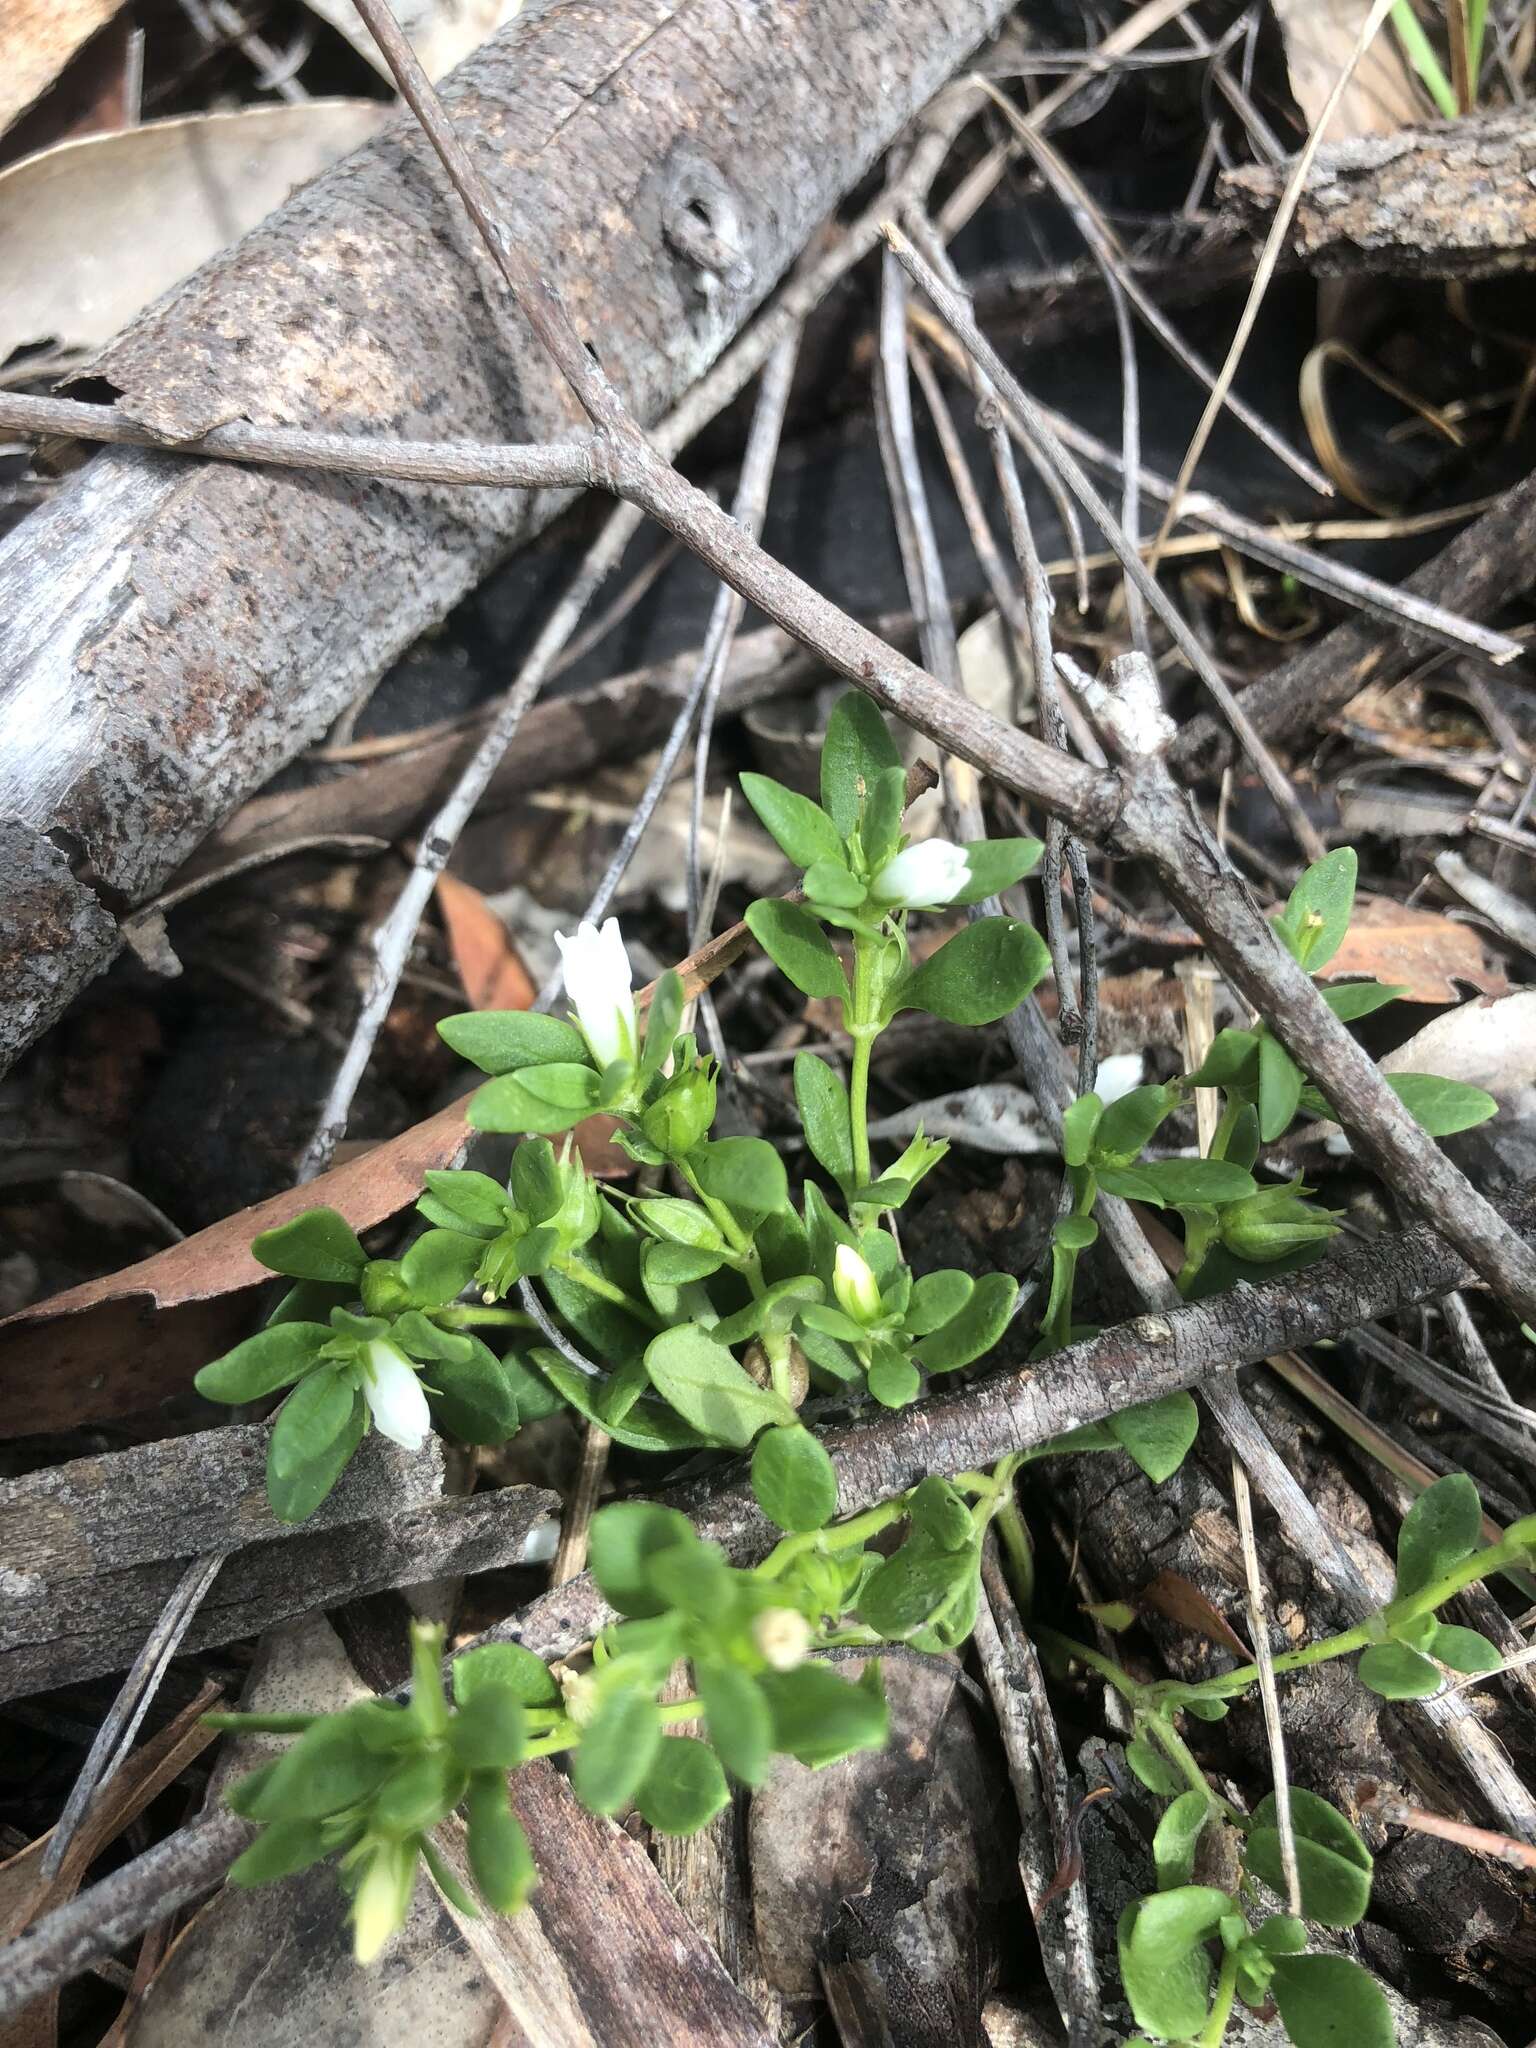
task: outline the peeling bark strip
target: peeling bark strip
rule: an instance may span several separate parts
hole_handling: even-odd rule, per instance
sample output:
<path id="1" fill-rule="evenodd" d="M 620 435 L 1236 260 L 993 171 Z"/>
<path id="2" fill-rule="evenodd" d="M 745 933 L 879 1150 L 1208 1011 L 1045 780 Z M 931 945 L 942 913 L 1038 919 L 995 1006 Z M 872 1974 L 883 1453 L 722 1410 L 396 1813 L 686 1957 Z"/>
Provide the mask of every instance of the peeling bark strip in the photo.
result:
<path id="1" fill-rule="evenodd" d="M 234 1426 L 46 1469 L 0 1485 L 0 1700 L 127 1667 L 193 1554 L 231 1551 L 183 1642 L 189 1651 L 255 1634 L 275 1621 L 371 1591 L 515 1562 L 534 1523 L 558 1508 L 554 1495 L 519 1486 L 471 1499 L 441 1499 L 443 1454 L 437 1438 L 412 1455 L 370 1434 L 333 1492 L 305 1524 L 291 1528 L 275 1522 L 265 1498 L 267 1424 Z"/>
<path id="2" fill-rule="evenodd" d="M 1472 280 L 1536 266 L 1536 131 L 1527 107 L 1516 107 L 1445 123 L 1323 146 L 1310 171 L 1289 237 L 1290 250 L 1309 268 L 1325 274 L 1377 274 Z M 1279 202 L 1292 166 L 1284 163 L 1237 168 L 1220 180 L 1229 211 L 1244 227 L 1262 231 Z"/>
<path id="3" fill-rule="evenodd" d="M 0 926 L 0 1066 L 13 1057 L 114 953 L 117 935 L 46 848 L 56 833 L 113 907 L 141 902 L 228 812 L 303 747 L 416 636 L 558 508 L 554 495 L 409 485 L 203 465 L 127 449 L 99 452 L 0 547 L 0 817 L 18 821 L 18 841 L 0 852 L 31 885 Z M 553 284 L 641 420 L 654 421 L 714 359 L 828 212 L 1008 10 L 1004 0 L 566 0 L 524 14 L 456 71 L 446 98 L 478 150 L 503 218 Z M 569 431 L 577 412 L 494 273 L 414 123 L 406 117 L 296 195 L 277 214 L 136 321 L 93 367 L 131 417 L 185 438 L 232 419 L 441 439 L 552 440 Z"/>

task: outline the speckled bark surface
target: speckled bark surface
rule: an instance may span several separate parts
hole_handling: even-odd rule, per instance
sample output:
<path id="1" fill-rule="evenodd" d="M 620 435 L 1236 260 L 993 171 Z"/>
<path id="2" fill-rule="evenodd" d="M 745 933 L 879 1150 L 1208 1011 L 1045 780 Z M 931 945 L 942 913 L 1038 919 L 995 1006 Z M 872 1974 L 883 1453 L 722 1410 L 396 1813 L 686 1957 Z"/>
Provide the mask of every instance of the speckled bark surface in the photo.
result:
<path id="1" fill-rule="evenodd" d="M 96 454 L 0 547 L 0 813 L 41 835 L 60 831 L 108 906 L 139 903 L 231 808 L 313 738 L 406 645 L 556 508 L 551 496 L 300 476 L 112 449 Z M 642 419 L 654 420 L 717 355 L 839 199 L 1007 10 L 1002 0 L 567 0 L 526 12 L 451 76 L 444 97 L 486 170 L 499 204 Z M 189 437 L 227 419 L 437 438 L 544 440 L 573 425 L 573 409 L 477 245 L 424 142 L 404 117 L 137 320 L 91 368 L 135 418 Z M 58 963 L 34 974 L 23 921 L 12 938 L 18 969 L 0 1004 L 0 1062 L 14 1055 L 112 955 L 116 934 L 96 919 Z M 700 269 L 672 245 L 699 208 L 740 254 L 723 278 Z M 78 888 L 63 877 L 59 916 L 79 915 Z"/>
<path id="2" fill-rule="evenodd" d="M 1291 249 L 1308 267 L 1329 274 L 1383 273 L 1396 276 L 1472 279 L 1531 267 L 1536 258 L 1536 122 L 1526 107 L 1515 107 L 1448 123 L 1327 145 L 1320 150 L 1309 174 L 1288 238 Z M 1290 175 L 1290 164 L 1239 168 L 1222 179 L 1222 190 L 1229 209 L 1247 226 L 1266 227 Z"/>

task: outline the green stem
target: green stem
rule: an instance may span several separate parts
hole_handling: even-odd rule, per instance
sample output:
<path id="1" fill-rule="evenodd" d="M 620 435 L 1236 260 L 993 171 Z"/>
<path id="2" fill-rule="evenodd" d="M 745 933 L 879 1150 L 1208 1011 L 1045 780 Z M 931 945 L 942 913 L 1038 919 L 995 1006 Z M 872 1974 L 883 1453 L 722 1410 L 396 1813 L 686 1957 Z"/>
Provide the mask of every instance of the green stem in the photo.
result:
<path id="1" fill-rule="evenodd" d="M 499 1307 L 456 1305 L 434 1312 L 433 1319 L 440 1327 L 450 1330 L 477 1328 L 534 1329 L 533 1319 L 523 1311 Z"/>
<path id="2" fill-rule="evenodd" d="M 523 1750 L 524 1760 L 565 1752 L 578 1746 L 582 1738 L 581 1728 L 567 1716 L 563 1717 L 561 1724 L 547 1735 L 531 1739 Z M 660 1719 L 666 1724 L 696 1720 L 703 1714 L 703 1705 L 699 1699 L 691 1697 L 678 1701 L 661 1703 L 659 1707 Z"/>
<path id="3" fill-rule="evenodd" d="M 1312 1667 L 1383 1641 L 1396 1629 L 1432 1613 L 1464 1589 L 1514 1565 L 1527 1562 L 1536 1546 L 1536 1515 L 1513 1524 L 1499 1543 L 1477 1552 L 1439 1575 L 1416 1593 L 1388 1604 L 1379 1614 L 1343 1632 L 1273 1658 L 1273 1670 L 1279 1674 Z M 1143 1697 L 1150 1702 L 1179 1702 L 1192 1698 L 1222 1698 L 1240 1693 L 1260 1679 L 1257 1664 L 1250 1664 L 1195 1685 L 1167 1682 L 1148 1689 Z"/>
<path id="4" fill-rule="evenodd" d="M 1163 1749 L 1166 1756 L 1184 1776 L 1192 1789 L 1199 1791 L 1227 1820 L 1246 1833 L 1248 1825 L 1247 1819 L 1238 1809 L 1215 1792 L 1198 1760 L 1166 1716 L 1158 1714 L 1147 1715 L 1143 1724 Z"/>
<path id="5" fill-rule="evenodd" d="M 1033 1550 L 1026 1525 L 1016 1503 L 1011 1496 L 999 1503 L 996 1515 L 997 1528 L 1005 1558 L 1005 1566 L 1020 1613 L 1028 1615 L 1032 1607 L 1035 1578 Z"/>
<path id="6" fill-rule="evenodd" d="M 824 1529 L 785 1536 L 756 1568 L 756 1576 L 769 1580 L 779 1578 L 802 1554 L 819 1549 L 834 1553 L 861 1546 L 873 1535 L 906 1516 L 911 1498 L 911 1493 L 903 1493 L 843 1522 Z"/>
<path id="7" fill-rule="evenodd" d="M 572 1254 L 567 1254 L 557 1262 L 557 1270 L 596 1296 L 620 1308 L 653 1330 L 661 1331 L 666 1325 L 649 1304 L 636 1299 L 586 1262 Z"/>
<path id="8" fill-rule="evenodd" d="M 1110 1683 L 1134 1706 L 1141 1703 L 1145 1689 L 1116 1663 L 1096 1650 L 1051 1628 L 1039 1626 L 1034 1629 L 1035 1640 L 1043 1647 L 1053 1648 L 1060 1654 L 1082 1663 Z"/>
<path id="9" fill-rule="evenodd" d="M 1219 2048 L 1230 2020 L 1234 2002 L 1237 1974 L 1237 1954 L 1234 1949 L 1224 1953 L 1214 2002 L 1204 2027 L 1197 2038 L 1196 2048 Z"/>
<path id="10" fill-rule="evenodd" d="M 1444 119 L 1455 120 L 1460 112 L 1455 93 L 1423 28 L 1413 10 L 1410 0 L 1396 0 L 1391 15 L 1392 24 L 1406 54 Z"/>
<path id="11" fill-rule="evenodd" d="M 753 1239 L 739 1224 L 725 1203 L 707 1194 L 686 1159 L 677 1158 L 672 1163 L 722 1234 L 733 1255 L 731 1263 L 745 1278 L 754 1297 L 760 1298 L 766 1290 L 761 1270 L 761 1263 Z"/>

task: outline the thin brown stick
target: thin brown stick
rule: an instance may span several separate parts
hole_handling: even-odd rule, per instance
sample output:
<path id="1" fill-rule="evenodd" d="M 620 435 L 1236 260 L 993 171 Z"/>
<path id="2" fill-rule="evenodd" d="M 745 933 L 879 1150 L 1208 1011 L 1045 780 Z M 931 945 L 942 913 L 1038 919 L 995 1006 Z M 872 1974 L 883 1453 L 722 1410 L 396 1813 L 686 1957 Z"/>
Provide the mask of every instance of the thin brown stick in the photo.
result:
<path id="1" fill-rule="evenodd" d="M 1322 840 L 1300 806 L 1294 790 L 1196 636 L 1141 559 L 1140 551 L 1063 442 L 1043 410 L 1029 397 L 978 328 L 967 300 L 929 265 L 893 223 L 885 230 L 899 261 L 919 285 L 995 389 L 998 398 L 1031 443 L 1041 450 L 1117 553 L 1125 571 L 1221 711 L 1309 861 L 1319 859 L 1325 850 Z"/>
<path id="2" fill-rule="evenodd" d="M 543 489 L 601 488 L 606 473 L 600 441 L 590 435 L 562 442 L 529 445 L 421 441 L 229 422 L 193 439 L 173 439 L 105 405 L 0 391 L 0 427 L 40 437 L 67 437 L 184 455 L 454 485 Z"/>
<path id="3" fill-rule="evenodd" d="M 1255 268 L 1253 281 L 1226 357 L 1179 468 L 1152 557 L 1154 568 L 1159 549 L 1177 520 L 1183 499 L 1230 389 L 1274 273 L 1316 152 L 1335 114 L 1354 71 L 1391 10 L 1394 0 L 1372 0 L 1371 8 L 1291 170 Z"/>

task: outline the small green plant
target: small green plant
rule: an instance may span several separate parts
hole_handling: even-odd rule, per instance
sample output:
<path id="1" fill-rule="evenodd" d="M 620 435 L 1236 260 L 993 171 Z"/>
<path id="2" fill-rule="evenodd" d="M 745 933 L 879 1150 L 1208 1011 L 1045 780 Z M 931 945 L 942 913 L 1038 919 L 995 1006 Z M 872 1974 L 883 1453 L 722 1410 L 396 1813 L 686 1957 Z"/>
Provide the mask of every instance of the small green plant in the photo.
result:
<path id="1" fill-rule="evenodd" d="M 948 1149 L 921 1136 L 878 1172 L 868 1137 L 869 1060 L 878 1035 L 905 1009 L 979 1027 L 1009 1013 L 1043 977 L 1048 953 L 1029 925 L 982 915 L 916 962 L 907 933 L 912 912 L 981 904 L 1029 873 L 1041 850 L 1034 840 L 904 843 L 902 764 L 884 723 L 863 697 L 847 696 L 828 724 L 819 804 L 761 775 L 742 778 L 751 804 L 804 877 L 801 897 L 754 902 L 746 920 L 762 948 L 803 994 L 839 1003 L 852 1047 L 848 1082 L 814 1053 L 796 1059 L 794 1090 L 806 1147 L 832 1192 L 808 1176 L 796 1202 L 779 1151 L 759 1137 L 715 1138 L 716 1068 L 684 1028 L 685 988 L 675 971 L 660 978 L 642 1021 L 617 923 L 559 939 L 572 1018 L 481 1012 L 444 1020 L 443 1038 L 487 1075 L 468 1112 L 476 1128 L 520 1136 L 505 1183 L 477 1171 L 428 1172 L 418 1208 L 426 1227 L 397 1259 L 371 1259 L 339 1213 L 317 1207 L 254 1240 L 255 1256 L 292 1283 L 261 1331 L 197 1374 L 202 1393 L 235 1404 L 284 1395 L 268 1439 L 268 1498 L 282 1521 L 302 1521 L 326 1498 L 370 1426 L 412 1449 L 434 1428 L 469 1444 L 497 1444 L 562 1404 L 635 1451 L 749 1450 L 753 1493 L 782 1539 L 754 1569 L 735 1568 L 676 1512 L 645 1501 L 604 1507 L 591 1523 L 592 1570 L 617 1615 L 577 1669 L 551 1668 L 514 1643 L 488 1643 L 455 1658 L 444 1691 L 441 1631 L 417 1630 L 411 1702 L 367 1701 L 334 1715 L 213 1716 L 218 1726 L 298 1735 L 289 1752 L 236 1785 L 230 1802 L 263 1829 L 232 1875 L 253 1884 L 334 1856 L 350 1894 L 358 1955 L 373 1957 L 406 1916 L 420 1861 L 461 1911 L 476 1909 L 433 1836 L 462 1807 L 471 1877 L 484 1905 L 514 1911 L 537 1880 L 507 1780 L 523 1760 L 568 1752 L 576 1795 L 602 1815 L 633 1806 L 658 1830 L 690 1833 L 783 1753 L 816 1767 L 886 1740 L 880 1648 L 956 1649 L 974 1626 L 984 1535 L 994 1524 L 1027 1607 L 1032 1555 L 1014 1491 L 1022 1467 L 1050 1455 L 1126 1451 L 1155 1483 L 1176 1471 L 1196 1437 L 1197 1409 L 1185 1392 L 1135 1406 L 975 1472 L 938 1475 L 841 1522 L 833 1463 L 797 1411 L 812 1388 L 898 1408 L 993 1349 L 1015 1313 L 1019 1282 L 1007 1273 L 912 1272 L 889 1223 Z M 1247 1821 L 1213 1793 L 1175 1723 L 1182 1714 L 1215 1720 L 1257 1674 L 1242 1670 L 1194 1686 L 1137 1684 L 1109 1660 L 1041 1630 L 1041 1640 L 1098 1668 L 1133 1701 L 1132 1769 L 1173 1801 L 1157 1832 L 1158 1893 L 1134 1907 L 1120 1929 L 1126 1993 L 1146 2034 L 1214 2048 L 1235 1998 L 1276 1999 L 1297 2048 L 1324 2048 L 1315 2015 L 1331 2002 L 1373 2039 L 1379 1991 L 1343 1957 L 1307 1954 L 1300 1922 L 1260 1911 L 1254 1883 L 1273 1880 L 1266 1808 Z M 1055 1225 L 1039 1352 L 1071 1342 L 1077 1261 L 1094 1240 L 1100 1190 L 1175 1212 L 1184 1227 L 1185 1294 L 1317 1257 L 1337 1226 L 1303 1186 L 1256 1181 L 1258 1151 L 1300 1112 L 1331 1114 L 1264 1023 L 1220 1034 L 1199 1072 L 1107 1103 L 1086 1094 L 1064 1120 L 1069 1207 Z M 1389 1697 L 1411 1697 L 1498 1661 L 1484 1639 L 1437 1618 L 1448 1594 L 1531 1548 L 1536 1522 L 1485 1552 L 1471 1483 L 1440 1481 L 1406 1520 L 1394 1600 L 1367 1625 L 1275 1660 L 1282 1671 L 1361 1650 L 1360 1678 Z M 1303 1910 L 1325 1927 L 1368 1897 L 1369 1856 L 1340 1815 L 1296 1794 L 1308 1881 Z M 1341 944 L 1353 902 L 1356 858 L 1346 849 L 1304 874 L 1277 927 L 1299 963 L 1315 973 Z M 631 1158 L 664 1177 L 654 1193 L 599 1187 L 562 1136 L 597 1109 L 611 1114 Z M 1208 1158 L 1147 1158 L 1147 1149 L 1195 1086 L 1221 1089 L 1223 1110 Z M 1392 1083 L 1431 1132 L 1462 1129 L 1494 1111 L 1482 1091 L 1412 1075 Z M 1189 1882 L 1201 1830 L 1218 1813 L 1246 1833 L 1245 1877 L 1232 1895 Z M 1373 983 L 1321 991 L 1341 1019 L 1363 1016 L 1399 992 Z M 872 1652 L 856 1683 L 816 1659 L 838 1647 Z M 692 1670 L 693 1696 L 663 1705 L 661 1690 L 680 1662 Z"/>
<path id="2" fill-rule="evenodd" d="M 747 1448 L 764 1429 L 791 1424 L 808 1382 L 858 1387 L 891 1407 L 916 1399 L 926 1375 L 959 1370 L 990 1350 L 1008 1323 L 1019 1290 L 1013 1276 L 945 1271 L 915 1279 L 881 1217 L 903 1205 L 948 1149 L 918 1136 L 878 1179 L 871 1168 L 867 1103 L 870 1047 L 899 1011 L 921 1008 L 958 1024 L 988 1024 L 1014 1008 L 1045 973 L 1047 950 L 1032 928 L 1006 916 L 979 918 L 915 966 L 905 932 L 910 911 L 974 903 L 1021 878 L 1039 858 L 1034 840 L 903 844 L 904 771 L 887 728 L 865 698 L 850 694 L 834 710 L 825 747 L 820 805 L 761 775 L 743 778 L 750 799 L 788 856 L 805 869 L 805 899 L 754 902 L 747 921 L 767 952 L 804 993 L 840 1000 L 853 1045 L 850 1085 L 814 1054 L 797 1060 L 794 1085 L 808 1147 L 836 1187 L 840 1211 L 812 1180 L 795 1206 L 780 1153 L 766 1139 L 710 1136 L 717 1101 L 714 1064 L 681 1029 L 685 991 L 676 972 L 661 977 L 642 1026 L 616 921 L 560 939 L 572 1021 L 528 1013 L 473 1013 L 444 1020 L 442 1036 L 490 1077 L 470 1102 L 469 1121 L 483 1131 L 522 1134 L 506 1186 L 477 1171 L 428 1172 L 419 1209 L 429 1227 L 398 1260 L 370 1259 L 339 1214 L 317 1208 L 254 1240 L 255 1257 L 295 1283 L 262 1331 L 199 1373 L 200 1392 L 240 1404 L 289 1390 L 271 1431 L 267 1490 L 281 1520 L 303 1520 L 331 1490 L 369 1425 L 411 1448 L 433 1427 L 471 1444 L 495 1444 L 563 1402 L 633 1449 Z M 645 1195 L 601 1189 L 552 1140 L 598 1109 L 619 1119 L 619 1141 L 639 1164 L 671 1171 L 678 1191 Z M 569 1345 L 553 1349 L 513 1298 L 531 1284 Z M 851 978 L 828 938 L 829 926 L 851 940 Z"/>
<path id="3" fill-rule="evenodd" d="M 1265 1020 L 1219 1032 L 1199 1069 L 1165 1085 L 1137 1088 L 1106 1107 L 1096 1094 L 1081 1095 L 1066 1112 L 1062 1134 L 1071 1205 L 1053 1229 L 1051 1289 L 1038 1348 L 1042 1354 L 1089 1332 L 1072 1321 L 1077 1261 L 1098 1236 L 1092 1211 L 1100 1190 L 1176 1213 L 1183 1229 L 1185 1257 L 1177 1279 L 1181 1293 L 1193 1299 L 1241 1281 L 1299 1268 L 1319 1257 L 1337 1230 L 1336 1215 L 1307 1199 L 1314 1192 L 1297 1181 L 1260 1186 L 1252 1175 L 1261 1146 L 1281 1138 L 1299 1114 L 1332 1119 L 1335 1110 L 1310 1083 Z M 1274 928 L 1297 963 L 1315 976 L 1335 957 L 1347 933 L 1354 904 L 1358 863 L 1354 849 L 1341 847 L 1306 869 Z M 1451 1135 L 1487 1120 L 1497 1112 L 1495 1099 L 1480 1088 L 1428 1074 L 1395 1074 L 1388 1083 L 1423 1129 L 1433 1136 Z M 1207 1156 L 1199 1159 L 1143 1157 L 1162 1126 L 1199 1087 L 1221 1091 L 1221 1115 Z M 1404 988 L 1366 980 L 1318 987 L 1319 995 L 1341 1021 L 1352 1023 L 1405 995 Z"/>
<path id="4" fill-rule="evenodd" d="M 1265 1909 L 1265 1897 L 1287 1890 L 1274 1795 L 1246 1816 L 1215 1791 L 1176 1724 L 1181 1714 L 1208 1721 L 1223 1718 L 1232 1700 L 1259 1683 L 1258 1667 L 1249 1664 L 1204 1681 L 1139 1683 L 1110 1658 L 1045 1629 L 1040 1639 L 1059 1662 L 1081 1661 L 1114 1685 L 1131 1706 L 1134 1732 L 1126 1750 L 1129 1766 L 1152 1795 L 1168 1799 L 1151 1844 L 1158 1890 L 1128 1907 L 1118 1927 L 1122 1982 L 1138 2028 L 1155 2041 L 1219 2048 L 1237 1998 L 1256 2008 L 1273 1998 L 1294 2048 L 1331 2048 L 1343 2036 L 1372 2048 L 1395 2039 L 1389 2011 L 1379 1987 L 1351 1958 L 1337 1953 L 1308 1953 L 1307 1922 L 1332 1931 L 1352 1927 L 1364 1917 L 1370 1898 L 1373 1857 L 1348 1820 L 1325 1800 L 1300 1788 L 1289 1793 L 1303 1920 Z M 1449 1475 L 1429 1487 L 1403 1520 L 1393 1596 L 1379 1612 L 1357 1626 L 1272 1659 L 1277 1675 L 1358 1654 L 1358 1676 L 1367 1687 L 1387 1699 L 1427 1696 L 1444 1684 L 1444 1673 L 1484 1673 L 1500 1668 L 1499 1652 L 1477 1632 L 1440 1621 L 1437 1610 L 1467 1586 L 1528 1563 L 1536 1547 L 1536 1516 L 1513 1525 L 1498 1543 L 1484 1548 L 1478 1493 L 1465 1475 Z M 1234 1828 L 1241 1839 L 1240 1877 L 1232 1892 L 1192 1881 L 1202 1834 L 1215 1823 Z"/>

